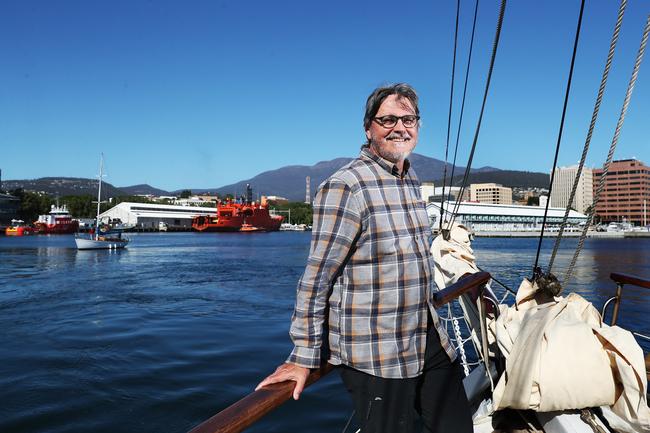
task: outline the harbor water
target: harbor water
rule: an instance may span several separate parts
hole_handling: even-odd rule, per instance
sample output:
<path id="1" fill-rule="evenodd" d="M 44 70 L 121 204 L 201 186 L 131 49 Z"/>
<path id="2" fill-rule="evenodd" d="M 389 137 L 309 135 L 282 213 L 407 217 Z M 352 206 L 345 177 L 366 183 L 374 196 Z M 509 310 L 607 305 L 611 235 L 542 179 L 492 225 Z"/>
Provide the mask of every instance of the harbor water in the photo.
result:
<path id="1" fill-rule="evenodd" d="M 309 250 L 310 232 L 277 232 L 254 234 L 147 233 L 131 235 L 131 245 L 124 251 L 76 251 L 73 236 L 0 237 L 0 432 L 184 432 L 252 391 L 256 384 L 286 358 L 292 346 L 287 334 L 298 282 Z M 609 278 L 610 272 L 630 273 L 650 279 L 650 239 L 587 239 L 569 290 L 577 292 L 601 308 L 606 299 L 614 293 L 615 285 Z M 351 402 L 336 372 L 307 390 L 299 402 L 290 401 L 252 428 L 251 432 L 341 432 L 351 412 Z M 538 240 L 527 238 L 478 238 L 473 244 L 480 266 L 514 289 L 531 271 Z M 619 324 L 650 336 L 650 291 L 626 286 Z M 572 255 L 577 239 L 564 240 L 557 261 L 559 274 Z M 553 239 L 544 242 L 541 264 L 547 264 Z"/>

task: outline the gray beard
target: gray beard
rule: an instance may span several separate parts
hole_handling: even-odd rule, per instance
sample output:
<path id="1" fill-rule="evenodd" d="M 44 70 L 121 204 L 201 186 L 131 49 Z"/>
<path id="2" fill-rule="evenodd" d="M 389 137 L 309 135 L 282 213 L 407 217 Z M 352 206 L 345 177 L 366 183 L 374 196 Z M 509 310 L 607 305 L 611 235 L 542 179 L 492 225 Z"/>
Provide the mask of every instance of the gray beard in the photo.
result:
<path id="1" fill-rule="evenodd" d="M 393 163 L 397 163 L 406 159 L 410 155 L 411 151 L 405 152 L 394 152 L 386 151 L 373 141 L 371 141 L 370 144 L 371 148 L 380 156 L 384 159 L 389 161 Z"/>

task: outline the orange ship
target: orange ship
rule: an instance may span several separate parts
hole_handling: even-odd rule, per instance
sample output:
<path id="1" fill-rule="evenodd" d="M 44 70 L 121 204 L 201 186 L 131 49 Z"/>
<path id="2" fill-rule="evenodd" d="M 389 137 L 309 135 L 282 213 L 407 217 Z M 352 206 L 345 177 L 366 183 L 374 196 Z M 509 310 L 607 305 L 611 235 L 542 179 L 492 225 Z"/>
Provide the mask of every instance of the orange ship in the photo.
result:
<path id="1" fill-rule="evenodd" d="M 39 232 L 35 228 L 25 225 L 23 220 L 17 220 L 13 219 L 11 222 L 11 226 L 6 228 L 4 233 L 8 236 L 22 236 L 36 234 Z"/>
<path id="2" fill-rule="evenodd" d="M 230 199 L 217 204 L 217 211 L 216 215 L 194 217 L 192 223 L 192 228 L 197 231 L 204 232 L 244 232 L 275 231 L 279 230 L 281 224 L 284 219 L 284 216 L 270 215 L 267 202 L 265 198 L 259 203 L 252 201 L 252 189 L 248 184 L 246 197 L 239 202 L 235 202 Z"/>

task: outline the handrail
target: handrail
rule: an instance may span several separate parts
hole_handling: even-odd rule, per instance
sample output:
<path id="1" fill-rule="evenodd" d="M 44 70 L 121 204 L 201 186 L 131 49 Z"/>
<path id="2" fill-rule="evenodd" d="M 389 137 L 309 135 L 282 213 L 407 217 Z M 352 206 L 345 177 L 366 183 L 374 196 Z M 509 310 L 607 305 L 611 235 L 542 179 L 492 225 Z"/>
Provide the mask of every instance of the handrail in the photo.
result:
<path id="1" fill-rule="evenodd" d="M 270 385 L 253 392 L 192 429 L 189 433 L 239 433 L 291 398 L 295 384 L 292 380 Z M 318 380 L 334 369 L 333 365 L 326 363 L 320 368 L 310 373 L 305 384 L 305 388 Z"/>
<path id="2" fill-rule="evenodd" d="M 488 272 L 478 272 L 461 278 L 456 283 L 441 290 L 433 295 L 434 306 L 438 308 L 454 300 L 470 290 L 478 288 L 486 284 L 490 281 L 491 277 Z"/>
<path id="3" fill-rule="evenodd" d="M 637 276 L 627 274 L 615 273 L 611 273 L 610 276 L 611 279 L 620 284 L 629 284 L 644 288 L 650 289 L 650 280 L 645 279 Z"/>
<path id="4" fill-rule="evenodd" d="M 253 392 L 192 429 L 189 433 L 240 433 L 270 412 L 291 398 L 295 384 L 292 380 L 270 385 Z M 457 298 L 468 291 L 485 285 L 491 278 L 488 272 L 479 272 L 462 278 L 454 284 L 434 294 L 434 306 L 437 308 Z M 325 363 L 321 368 L 310 373 L 306 382 L 305 387 L 309 386 L 334 369 L 333 365 Z"/>

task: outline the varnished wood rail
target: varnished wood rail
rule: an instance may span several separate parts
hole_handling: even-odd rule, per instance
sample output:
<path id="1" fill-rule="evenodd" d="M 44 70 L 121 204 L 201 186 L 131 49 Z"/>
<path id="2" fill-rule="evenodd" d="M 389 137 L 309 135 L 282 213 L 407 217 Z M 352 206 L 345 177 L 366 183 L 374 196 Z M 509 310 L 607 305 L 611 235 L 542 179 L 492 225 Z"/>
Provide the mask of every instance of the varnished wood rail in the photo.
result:
<path id="1" fill-rule="evenodd" d="M 619 284 L 628 284 L 633 285 L 644 288 L 650 289 L 650 280 L 635 276 L 631 275 L 624 274 L 618 273 L 611 273 L 610 278 Z"/>
<path id="2" fill-rule="evenodd" d="M 295 384 L 294 380 L 273 384 L 253 392 L 194 428 L 188 433 L 239 433 L 291 398 Z M 310 373 L 304 388 L 312 384 L 331 371 L 335 367 L 327 363 L 321 368 Z"/>
<path id="3" fill-rule="evenodd" d="M 192 429 L 189 433 L 240 433 L 267 414 L 291 398 L 295 384 L 292 380 L 281 383 L 270 385 L 248 395 Z M 434 294 L 434 303 L 437 308 L 457 298 L 470 290 L 479 288 L 487 283 L 490 279 L 490 274 L 486 272 L 481 272 L 461 278 L 457 283 Z M 305 386 L 312 384 L 331 371 L 335 367 L 327 363 L 319 369 L 310 373 Z"/>
<path id="4" fill-rule="evenodd" d="M 486 284 L 490 281 L 491 277 L 488 272 L 479 272 L 465 276 L 460 279 L 454 284 L 434 294 L 433 299 L 435 308 L 438 308 L 456 299 L 470 290 L 477 289 Z"/>

